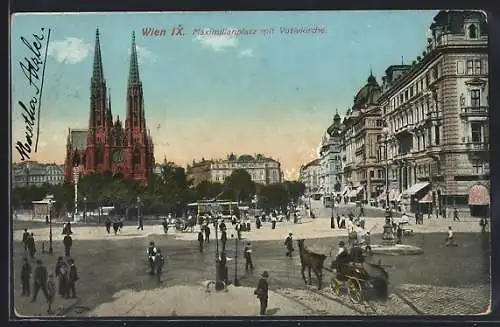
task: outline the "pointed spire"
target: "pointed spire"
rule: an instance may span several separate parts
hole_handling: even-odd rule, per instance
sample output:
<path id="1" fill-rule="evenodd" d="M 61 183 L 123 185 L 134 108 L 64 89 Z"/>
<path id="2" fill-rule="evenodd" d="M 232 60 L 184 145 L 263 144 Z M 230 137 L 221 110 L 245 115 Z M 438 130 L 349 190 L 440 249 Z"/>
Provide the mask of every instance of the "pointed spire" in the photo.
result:
<path id="1" fill-rule="evenodd" d="M 131 51 L 130 64 L 129 73 L 128 86 L 132 85 L 141 83 L 140 82 L 139 71 L 138 65 L 137 52 L 135 38 L 135 32 L 132 32 L 132 44 Z"/>
<path id="2" fill-rule="evenodd" d="M 104 82 L 104 78 L 102 60 L 100 46 L 99 34 L 99 30 L 97 27 L 96 31 L 95 50 L 94 54 L 93 69 L 93 74 L 92 79 L 96 82 Z"/>
<path id="3" fill-rule="evenodd" d="M 111 90 L 112 89 L 108 88 L 108 109 L 110 113 L 111 111 Z"/>

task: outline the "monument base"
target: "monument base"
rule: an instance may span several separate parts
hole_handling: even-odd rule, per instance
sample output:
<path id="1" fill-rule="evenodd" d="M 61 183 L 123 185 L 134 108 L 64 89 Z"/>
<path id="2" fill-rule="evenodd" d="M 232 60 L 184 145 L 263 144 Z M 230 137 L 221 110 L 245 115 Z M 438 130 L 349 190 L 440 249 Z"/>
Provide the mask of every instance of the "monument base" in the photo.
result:
<path id="1" fill-rule="evenodd" d="M 380 255 L 390 255 L 394 256 L 401 255 L 418 255 L 423 254 L 423 250 L 418 247 L 410 245 L 399 244 L 387 245 L 383 242 L 379 245 L 371 245 L 371 250 L 373 254 Z"/>

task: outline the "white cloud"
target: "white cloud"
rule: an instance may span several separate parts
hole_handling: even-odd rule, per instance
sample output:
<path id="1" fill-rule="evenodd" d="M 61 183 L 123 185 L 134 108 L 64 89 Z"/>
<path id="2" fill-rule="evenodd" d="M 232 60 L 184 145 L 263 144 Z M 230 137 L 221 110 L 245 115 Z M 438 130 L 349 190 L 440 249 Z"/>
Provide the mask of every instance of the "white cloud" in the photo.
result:
<path id="1" fill-rule="evenodd" d="M 55 41 L 50 42 L 48 51 L 48 55 L 53 57 L 60 63 L 75 64 L 84 60 L 89 55 L 93 48 L 92 44 L 88 43 L 85 43 L 83 39 L 72 37 L 68 37 L 63 40 Z"/>
<path id="2" fill-rule="evenodd" d="M 157 59 L 157 55 L 152 52 L 146 48 L 138 45 L 136 45 L 136 49 L 138 57 L 139 64 L 142 64 L 148 62 L 155 62 Z M 131 51 L 130 48 L 128 52 L 130 56 Z"/>
<path id="3" fill-rule="evenodd" d="M 244 49 L 239 52 L 239 57 L 253 57 L 253 49 Z"/>
<path id="4" fill-rule="evenodd" d="M 238 43 L 237 37 L 233 33 L 233 35 L 209 35 L 210 29 L 206 28 L 202 30 L 205 35 L 197 35 L 195 39 L 201 43 L 204 47 L 208 47 L 217 52 L 226 50 L 226 48 L 237 47 Z M 226 30 L 226 34 L 232 34 L 230 33 L 237 30 L 231 28 Z"/>

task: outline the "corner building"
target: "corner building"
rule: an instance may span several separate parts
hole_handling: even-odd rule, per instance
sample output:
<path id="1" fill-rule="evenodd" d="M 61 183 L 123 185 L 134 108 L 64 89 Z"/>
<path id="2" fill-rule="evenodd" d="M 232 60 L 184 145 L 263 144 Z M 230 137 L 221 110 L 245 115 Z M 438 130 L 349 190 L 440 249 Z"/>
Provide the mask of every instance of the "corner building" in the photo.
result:
<path id="1" fill-rule="evenodd" d="M 97 29 L 93 65 L 93 71 L 90 86 L 91 90 L 90 103 L 89 126 L 87 130 L 69 130 L 65 163 L 65 180 L 73 183 L 73 175 L 76 167 L 81 174 L 110 171 L 114 174 L 121 174 L 126 178 L 130 178 L 142 183 L 147 183 L 155 163 L 153 142 L 146 124 L 142 83 L 140 79 L 136 46 L 134 32 L 132 36 L 132 42 L 127 92 L 127 111 L 124 125 L 118 116 L 114 121 L 111 109 L 111 101 L 104 76 L 99 37 L 99 33 Z"/>
<path id="2" fill-rule="evenodd" d="M 384 77 L 383 93 L 378 100 L 388 131 L 388 156 L 390 188 L 399 193 L 402 206 L 407 210 L 438 211 L 448 210 L 448 217 L 454 209 L 476 216 L 486 215 L 488 210 L 490 181 L 489 153 L 488 54 L 488 34 L 486 19 L 482 13 L 473 11 L 442 11 L 436 15 L 430 28 L 432 35 L 428 40 L 427 49 L 409 66 L 390 66 Z M 405 72 L 395 77 L 393 73 L 399 69 Z"/>

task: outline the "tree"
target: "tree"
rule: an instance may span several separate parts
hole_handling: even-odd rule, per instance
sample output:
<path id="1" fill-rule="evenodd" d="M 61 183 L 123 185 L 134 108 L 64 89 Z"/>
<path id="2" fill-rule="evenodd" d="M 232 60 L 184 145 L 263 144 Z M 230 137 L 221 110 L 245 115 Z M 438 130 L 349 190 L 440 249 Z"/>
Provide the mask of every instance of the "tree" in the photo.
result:
<path id="1" fill-rule="evenodd" d="M 269 185 L 261 185 L 259 188 L 259 202 L 261 206 L 268 209 L 271 208 L 280 208 L 285 209 L 289 201 L 288 193 L 285 184 L 271 184 Z"/>
<path id="2" fill-rule="evenodd" d="M 255 193 L 256 188 L 255 184 L 252 180 L 250 174 L 246 170 L 242 169 L 235 169 L 226 179 L 224 183 L 226 187 L 230 190 L 231 197 L 240 201 L 246 201 L 250 200 Z"/>
<path id="3" fill-rule="evenodd" d="M 284 184 L 286 188 L 288 195 L 289 199 L 296 201 L 298 200 L 298 198 L 304 194 L 306 188 L 304 183 L 296 181 L 285 181 Z"/>

